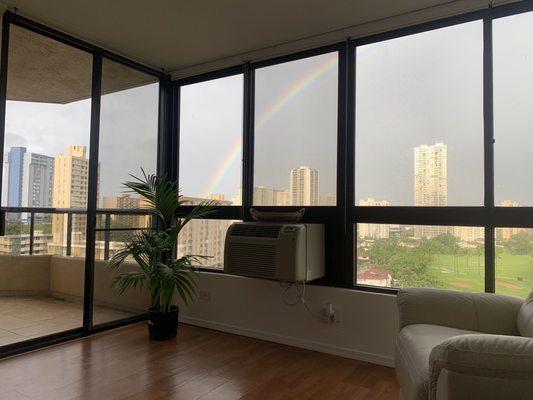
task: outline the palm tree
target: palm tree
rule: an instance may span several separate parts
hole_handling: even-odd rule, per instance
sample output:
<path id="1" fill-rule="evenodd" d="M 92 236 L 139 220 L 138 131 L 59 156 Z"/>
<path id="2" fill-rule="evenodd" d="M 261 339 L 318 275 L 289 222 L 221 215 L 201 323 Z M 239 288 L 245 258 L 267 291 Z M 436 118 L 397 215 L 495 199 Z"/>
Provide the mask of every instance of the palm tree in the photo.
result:
<path id="1" fill-rule="evenodd" d="M 124 186 L 144 199 L 149 206 L 148 210 L 155 216 L 154 226 L 131 236 L 123 249 L 116 253 L 109 262 L 109 267 L 113 270 L 120 270 L 125 261 L 130 257 L 136 262 L 139 268 L 135 271 L 121 272 L 112 280 L 112 285 L 121 294 L 128 290 L 146 286 L 149 294 L 151 304 L 150 311 L 167 313 L 171 310 L 173 298 L 176 292 L 186 305 L 193 300 L 197 290 L 197 271 L 195 267 L 201 259 L 207 258 L 199 255 L 185 255 L 179 258 L 174 257 L 177 246 L 178 236 L 182 229 L 193 219 L 203 217 L 212 211 L 213 201 L 203 202 L 195 206 L 189 213 L 179 215 L 179 207 L 185 204 L 181 197 L 176 183 L 169 180 L 164 176 L 159 176 L 152 174 L 146 174 L 142 169 L 142 179 L 130 174 L 134 181 L 125 182 Z"/>

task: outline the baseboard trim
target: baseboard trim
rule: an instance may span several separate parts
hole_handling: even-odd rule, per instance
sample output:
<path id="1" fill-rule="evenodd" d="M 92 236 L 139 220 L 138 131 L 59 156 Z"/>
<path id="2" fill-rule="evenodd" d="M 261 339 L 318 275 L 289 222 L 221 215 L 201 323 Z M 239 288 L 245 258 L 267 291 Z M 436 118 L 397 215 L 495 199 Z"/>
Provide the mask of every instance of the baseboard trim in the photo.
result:
<path id="1" fill-rule="evenodd" d="M 391 357 L 370 353 L 360 351 L 349 348 L 337 346 L 295 337 L 282 335 L 270 332 L 246 328 L 228 324 L 187 316 L 180 316 L 180 322 L 192 325 L 249 337 L 301 348 L 339 356 L 389 367 L 394 367 L 394 359 Z"/>

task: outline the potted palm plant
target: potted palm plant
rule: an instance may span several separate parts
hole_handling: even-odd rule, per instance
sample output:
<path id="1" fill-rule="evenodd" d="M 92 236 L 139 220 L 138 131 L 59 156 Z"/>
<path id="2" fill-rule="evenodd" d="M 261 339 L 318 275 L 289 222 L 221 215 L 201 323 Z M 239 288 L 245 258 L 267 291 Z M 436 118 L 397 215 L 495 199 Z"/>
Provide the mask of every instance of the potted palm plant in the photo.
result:
<path id="1" fill-rule="evenodd" d="M 192 255 L 185 255 L 179 258 L 175 256 L 179 232 L 194 218 L 200 218 L 211 212 L 212 202 L 208 201 L 198 204 L 189 213 L 179 214 L 179 207 L 185 203 L 180 195 L 177 184 L 162 176 L 146 174 L 143 169 L 141 178 L 131 175 L 134 180 L 123 183 L 129 192 L 135 193 L 144 199 L 155 220 L 150 228 L 131 235 L 124 247 L 113 256 L 108 266 L 119 273 L 112 279 L 112 285 L 121 294 L 128 290 L 144 287 L 149 293 L 150 305 L 147 311 L 150 340 L 163 340 L 174 338 L 177 333 L 179 307 L 173 303 L 174 295 L 178 294 L 186 305 L 193 300 L 197 290 L 197 271 L 195 267 L 206 256 Z M 136 270 L 120 271 L 126 260 L 132 258 L 136 263 Z"/>

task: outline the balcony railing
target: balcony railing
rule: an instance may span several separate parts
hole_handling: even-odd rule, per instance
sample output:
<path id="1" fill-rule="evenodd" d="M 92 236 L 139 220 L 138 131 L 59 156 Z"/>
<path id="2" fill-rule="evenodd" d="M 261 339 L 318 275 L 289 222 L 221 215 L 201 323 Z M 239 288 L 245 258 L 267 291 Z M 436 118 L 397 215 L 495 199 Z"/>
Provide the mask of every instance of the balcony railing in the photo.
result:
<path id="1" fill-rule="evenodd" d="M 2 236 L 10 240 L 4 239 L 0 248 L 0 254 L 11 254 L 16 255 L 25 254 L 29 255 L 42 254 L 43 246 L 49 244 L 46 239 L 61 232 L 61 241 L 53 244 L 61 247 L 61 254 L 68 256 L 73 256 L 73 243 L 85 247 L 86 223 L 77 223 L 79 237 L 73 242 L 73 232 L 76 216 L 88 215 L 85 209 L 65 208 L 8 207 L 1 207 L 4 231 Z M 139 231 L 147 228 L 151 225 L 150 212 L 144 209 L 97 209 L 96 214 L 95 234 L 102 233 L 102 239 L 96 241 L 103 244 L 103 250 L 100 243 L 98 250 L 103 251 L 100 259 L 108 260 L 112 255 L 112 232 L 118 232 Z M 141 221 L 140 217 L 145 217 L 145 221 L 139 227 L 132 224 L 113 225 L 113 221 L 131 219 L 129 223 L 137 217 L 137 222 Z M 36 222 L 49 224 L 50 233 L 41 232 L 40 236 L 36 234 Z M 54 227 L 53 215 L 63 215 L 66 220 L 66 227 L 65 221 L 55 220 L 56 231 L 52 231 Z M 15 228 L 15 232 L 10 233 L 10 228 Z M 15 226 L 20 223 L 20 230 Z M 46 254 L 57 254 L 57 252 L 51 252 Z"/>

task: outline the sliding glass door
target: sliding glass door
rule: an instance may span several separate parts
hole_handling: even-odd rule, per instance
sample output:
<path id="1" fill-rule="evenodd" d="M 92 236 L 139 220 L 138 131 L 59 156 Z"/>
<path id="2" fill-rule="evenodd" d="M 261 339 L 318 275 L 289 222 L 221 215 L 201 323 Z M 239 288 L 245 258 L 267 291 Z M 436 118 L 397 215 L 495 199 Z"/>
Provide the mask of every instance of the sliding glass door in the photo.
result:
<path id="1" fill-rule="evenodd" d="M 0 74 L 0 137 L 2 160 L 0 259 L 0 357 L 68 338 L 80 336 L 138 318 L 145 308 L 146 299 L 137 293 L 121 296 L 112 288 L 112 274 L 107 266 L 108 261 L 137 230 L 149 228 L 151 220 L 140 199 L 123 192 L 122 182 L 132 178 L 128 175 L 157 172 L 159 140 L 159 99 L 161 74 L 8 12 L 4 17 L 2 44 L 4 57 Z"/>

